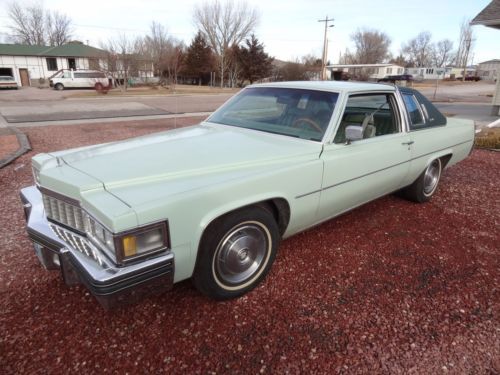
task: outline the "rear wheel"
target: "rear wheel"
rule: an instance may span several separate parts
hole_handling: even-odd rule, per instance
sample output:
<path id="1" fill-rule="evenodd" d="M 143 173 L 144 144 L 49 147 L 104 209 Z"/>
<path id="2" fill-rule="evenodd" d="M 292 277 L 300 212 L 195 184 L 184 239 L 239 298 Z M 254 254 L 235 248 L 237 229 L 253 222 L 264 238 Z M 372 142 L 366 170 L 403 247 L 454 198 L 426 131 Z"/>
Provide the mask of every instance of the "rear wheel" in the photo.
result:
<path id="1" fill-rule="evenodd" d="M 63 84 L 59 83 L 57 83 L 54 87 L 55 89 L 59 91 L 64 90 L 64 88 Z"/>
<path id="2" fill-rule="evenodd" d="M 100 92 L 101 90 L 102 92 L 103 87 L 104 86 L 100 83 L 96 83 L 95 86 L 95 90 Z"/>
<path id="3" fill-rule="evenodd" d="M 424 171 L 414 183 L 403 190 L 404 196 L 409 199 L 416 202 L 421 203 L 429 201 L 432 196 L 435 192 L 437 188 L 440 178 L 442 170 L 442 166 L 441 159 L 438 158 L 432 161 L 427 167 Z"/>
<path id="4" fill-rule="evenodd" d="M 218 219 L 207 228 L 200 244 L 198 257 L 193 276 L 193 282 L 197 289 L 209 297 L 220 300 L 238 297 L 253 289 L 259 284 L 269 271 L 274 261 L 279 243 L 279 230 L 273 215 L 263 207 L 254 206 L 230 213 Z"/>

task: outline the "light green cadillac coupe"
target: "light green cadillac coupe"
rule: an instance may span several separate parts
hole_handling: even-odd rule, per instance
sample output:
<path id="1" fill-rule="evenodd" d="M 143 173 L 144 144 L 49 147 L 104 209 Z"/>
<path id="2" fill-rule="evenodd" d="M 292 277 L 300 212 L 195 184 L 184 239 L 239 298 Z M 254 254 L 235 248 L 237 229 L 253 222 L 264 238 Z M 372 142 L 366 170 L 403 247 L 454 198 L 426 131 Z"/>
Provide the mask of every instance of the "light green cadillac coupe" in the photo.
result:
<path id="1" fill-rule="evenodd" d="M 145 294 L 166 291 L 176 282 L 190 278 L 201 292 L 215 299 L 238 297 L 254 288 L 268 274 L 281 240 L 391 192 L 400 191 L 411 200 L 422 202 L 429 200 L 436 190 L 443 169 L 467 157 L 473 147 L 474 127 L 471 121 L 446 118 L 417 91 L 383 84 L 332 82 L 285 82 L 250 86 L 240 92 L 199 125 L 113 143 L 37 155 L 32 159 L 36 185 L 22 189 L 21 194 L 27 221 L 27 229 L 40 262 L 48 269 L 60 269 L 67 285 L 83 283 L 105 307 L 135 300 Z"/>

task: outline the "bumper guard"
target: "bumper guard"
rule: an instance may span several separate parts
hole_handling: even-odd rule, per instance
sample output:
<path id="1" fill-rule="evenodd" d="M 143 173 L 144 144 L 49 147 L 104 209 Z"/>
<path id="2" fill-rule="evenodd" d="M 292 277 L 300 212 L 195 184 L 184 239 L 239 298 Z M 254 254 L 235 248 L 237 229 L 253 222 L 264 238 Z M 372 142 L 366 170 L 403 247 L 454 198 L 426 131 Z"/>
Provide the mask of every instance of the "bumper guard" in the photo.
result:
<path id="1" fill-rule="evenodd" d="M 43 203 L 41 193 L 34 185 L 21 190 L 20 195 L 23 204 L 27 225 L 27 232 L 34 245 L 35 252 L 41 264 L 48 270 L 60 269 L 63 279 L 68 286 L 83 284 L 96 298 L 105 309 L 136 302 L 148 295 L 159 294 L 172 288 L 174 273 L 174 254 L 171 252 L 127 266 L 119 267 L 115 265 L 102 254 L 104 262 L 100 264 L 80 251 L 74 246 L 60 239 L 52 229 L 44 213 Z"/>

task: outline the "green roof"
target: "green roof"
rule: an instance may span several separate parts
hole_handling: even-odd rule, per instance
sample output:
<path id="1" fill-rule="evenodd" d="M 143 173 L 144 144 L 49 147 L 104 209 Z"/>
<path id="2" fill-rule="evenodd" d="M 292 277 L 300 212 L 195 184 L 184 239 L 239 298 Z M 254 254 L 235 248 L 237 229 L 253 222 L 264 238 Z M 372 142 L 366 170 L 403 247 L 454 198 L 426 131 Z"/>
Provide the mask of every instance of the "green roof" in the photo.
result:
<path id="1" fill-rule="evenodd" d="M 49 46 L 31 45 L 9 44 L 0 44 L 0 55 L 17 56 L 43 56 L 66 57 L 99 57 L 104 55 L 106 51 L 83 44 L 77 43 L 70 43 L 60 46 Z"/>

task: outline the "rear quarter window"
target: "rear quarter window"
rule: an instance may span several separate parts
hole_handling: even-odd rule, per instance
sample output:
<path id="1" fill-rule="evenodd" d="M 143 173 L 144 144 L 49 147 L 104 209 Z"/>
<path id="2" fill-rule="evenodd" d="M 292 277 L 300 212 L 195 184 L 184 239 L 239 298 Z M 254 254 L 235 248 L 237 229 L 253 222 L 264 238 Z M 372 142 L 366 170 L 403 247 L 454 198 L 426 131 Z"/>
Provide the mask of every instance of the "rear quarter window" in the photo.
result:
<path id="1" fill-rule="evenodd" d="M 407 110 L 410 123 L 410 130 L 417 130 L 432 127 L 446 125 L 447 121 L 446 117 L 423 95 L 417 90 L 406 87 L 399 87 L 399 90 L 402 96 L 405 106 Z"/>
<path id="2" fill-rule="evenodd" d="M 410 128 L 412 129 L 424 126 L 425 124 L 423 115 L 420 108 L 419 109 L 419 104 L 414 95 L 404 93 L 402 94 L 406 109 L 408 113 L 410 121 Z"/>

